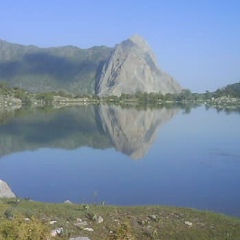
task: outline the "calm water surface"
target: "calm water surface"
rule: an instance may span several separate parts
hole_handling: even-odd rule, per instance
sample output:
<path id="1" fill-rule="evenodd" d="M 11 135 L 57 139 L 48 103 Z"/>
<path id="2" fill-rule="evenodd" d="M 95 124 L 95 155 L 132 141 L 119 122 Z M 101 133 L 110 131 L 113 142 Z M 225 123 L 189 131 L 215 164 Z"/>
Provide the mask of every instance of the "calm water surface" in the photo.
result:
<path id="1" fill-rule="evenodd" d="M 189 115 L 179 108 L 145 110 L 129 109 L 113 106 L 86 106 L 52 110 L 29 110 L 10 112 L 1 112 L 0 137 L 0 178 L 7 182 L 18 197 L 28 197 L 34 200 L 48 202 L 62 202 L 68 199 L 74 202 L 98 203 L 104 201 L 109 204 L 126 205 L 141 205 L 152 204 L 190 207 L 224 213 L 240 217 L 240 116 L 237 112 L 228 114 L 211 109 L 207 110 L 203 107 L 192 109 Z"/>

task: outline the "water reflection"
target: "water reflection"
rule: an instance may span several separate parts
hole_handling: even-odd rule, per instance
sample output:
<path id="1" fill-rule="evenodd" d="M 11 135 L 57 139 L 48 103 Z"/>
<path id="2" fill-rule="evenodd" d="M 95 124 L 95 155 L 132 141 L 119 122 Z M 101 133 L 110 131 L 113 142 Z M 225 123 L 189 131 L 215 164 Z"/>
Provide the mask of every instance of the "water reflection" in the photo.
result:
<path id="1" fill-rule="evenodd" d="M 109 204 L 130 205 L 169 205 L 190 207 L 211 210 L 240 217 L 240 194 L 238 190 L 240 182 L 239 146 L 240 138 L 240 122 L 238 113 L 227 114 L 223 112 L 218 113 L 213 108 L 206 111 L 204 107 L 193 109 L 189 115 L 184 110 L 175 116 L 178 110 L 173 108 L 150 109 L 142 110 L 103 105 L 103 106 L 76 107 L 63 109 L 33 110 L 29 109 L 13 111 L 1 115 L 0 134 L 0 152 L 2 156 L 15 152 L 19 152 L 3 157 L 0 161 L 0 178 L 7 182 L 18 197 L 28 197 L 34 200 L 48 202 L 62 202 L 68 199 L 74 202 L 81 202 L 93 203 L 104 201 Z M 143 157 L 143 161 L 129 161 L 129 157 L 137 159 Z M 26 151 L 35 149 L 39 151 Z"/>
<path id="2" fill-rule="evenodd" d="M 156 138 L 158 130 L 163 123 L 169 120 L 176 114 L 178 110 L 174 109 L 153 109 L 155 110 L 148 109 L 144 110 L 130 109 L 121 109 L 120 107 L 103 105 L 99 107 L 98 112 L 100 116 L 101 122 L 104 132 L 109 138 L 114 147 L 118 150 L 134 159 L 138 159 L 144 157 Z"/>
<path id="3" fill-rule="evenodd" d="M 155 140 L 158 130 L 163 123 L 170 120 L 178 111 L 177 109 L 165 109 L 167 108 L 157 109 L 138 110 L 133 108 L 124 109 L 119 106 L 100 105 L 102 106 L 85 106 L 60 109 L 39 109 L 41 110 L 32 109 L 5 111 L 0 113 L 0 156 L 8 155 L 12 153 L 43 148 L 51 148 L 74 149 L 86 146 L 98 149 L 114 148 L 129 156 L 134 159 L 143 158 Z"/>

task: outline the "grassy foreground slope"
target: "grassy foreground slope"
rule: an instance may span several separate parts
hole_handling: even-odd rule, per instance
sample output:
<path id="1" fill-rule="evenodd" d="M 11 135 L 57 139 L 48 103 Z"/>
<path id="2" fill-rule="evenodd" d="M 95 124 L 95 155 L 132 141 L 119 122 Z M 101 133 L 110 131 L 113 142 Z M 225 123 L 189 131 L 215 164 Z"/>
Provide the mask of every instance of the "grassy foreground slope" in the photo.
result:
<path id="1" fill-rule="evenodd" d="M 53 204 L 11 199 L 2 199 L 0 203 L 0 239 L 69 239 L 73 237 L 87 237 L 92 240 L 121 240 L 128 239 L 132 240 L 143 239 L 161 239 L 186 240 L 190 239 L 199 240 L 224 240 L 229 239 L 236 240 L 240 239 L 240 219 L 214 213 L 183 208 L 153 206 L 135 207 L 126 207 L 98 205 L 69 204 L 65 203 L 61 204 Z M 63 230 L 61 234 L 55 237 L 50 236 L 51 229 L 62 228 Z"/>

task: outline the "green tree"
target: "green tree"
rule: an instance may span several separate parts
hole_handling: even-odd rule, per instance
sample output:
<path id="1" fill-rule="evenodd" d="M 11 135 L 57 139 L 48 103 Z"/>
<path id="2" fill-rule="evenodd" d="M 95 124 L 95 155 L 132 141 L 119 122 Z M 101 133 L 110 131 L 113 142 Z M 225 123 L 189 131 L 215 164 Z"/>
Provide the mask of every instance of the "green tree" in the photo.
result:
<path id="1" fill-rule="evenodd" d="M 53 101 L 54 97 L 52 93 L 39 93 L 36 95 L 36 99 L 41 101 L 45 104 L 51 104 Z"/>

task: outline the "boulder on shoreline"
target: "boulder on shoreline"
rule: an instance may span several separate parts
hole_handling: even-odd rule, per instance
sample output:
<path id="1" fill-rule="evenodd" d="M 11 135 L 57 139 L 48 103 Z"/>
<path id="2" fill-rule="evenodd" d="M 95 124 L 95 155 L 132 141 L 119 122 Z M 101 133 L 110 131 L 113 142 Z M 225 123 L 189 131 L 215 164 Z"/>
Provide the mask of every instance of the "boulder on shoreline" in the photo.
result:
<path id="1" fill-rule="evenodd" d="M 0 198 L 15 198 L 16 196 L 8 185 L 7 183 L 0 179 Z"/>

